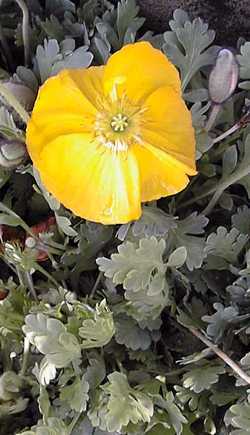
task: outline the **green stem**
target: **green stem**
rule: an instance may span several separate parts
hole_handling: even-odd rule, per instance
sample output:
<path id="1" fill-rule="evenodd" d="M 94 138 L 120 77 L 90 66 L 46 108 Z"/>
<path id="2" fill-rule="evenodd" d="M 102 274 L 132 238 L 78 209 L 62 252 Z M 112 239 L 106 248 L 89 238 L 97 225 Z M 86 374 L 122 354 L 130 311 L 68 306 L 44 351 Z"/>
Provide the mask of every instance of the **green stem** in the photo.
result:
<path id="1" fill-rule="evenodd" d="M 55 242 L 51 240 L 47 243 L 45 240 L 44 242 L 41 238 L 41 241 L 44 245 L 45 246 L 51 249 L 51 248 L 55 248 L 55 253 L 62 253 L 60 252 L 58 251 L 64 251 L 66 250 L 65 246 L 59 243 Z"/>
<path id="2" fill-rule="evenodd" d="M 20 375 L 24 377 L 27 367 L 29 352 L 29 345 L 30 347 L 29 340 L 26 338 L 28 337 L 25 337 L 24 342 L 24 348 L 23 357 L 22 366 L 20 371 Z"/>
<path id="3" fill-rule="evenodd" d="M 52 245 L 47 244 L 42 242 L 41 244 L 42 248 L 44 248 L 45 251 L 47 251 L 49 257 L 49 254 L 54 255 L 62 255 L 62 250 L 56 249 L 52 247 L 50 246 Z"/>
<path id="4" fill-rule="evenodd" d="M 205 215 L 211 214 L 210 213 L 218 201 L 222 194 L 224 190 L 218 189 L 214 194 L 212 198 L 209 202 L 208 204 L 201 213 Z"/>
<path id="5" fill-rule="evenodd" d="M 22 34 L 24 49 L 24 53 L 25 63 L 26 67 L 29 63 L 30 55 L 30 47 L 29 28 L 29 13 L 28 8 L 24 0 L 16 0 L 16 2 L 22 11 L 23 18 L 22 23 Z"/>
<path id="6" fill-rule="evenodd" d="M 179 208 L 180 209 L 186 208 L 186 207 L 191 205 L 199 200 L 204 198 L 210 195 L 214 194 L 214 195 L 207 206 L 202 212 L 202 214 L 206 214 L 210 213 L 212 209 L 222 194 L 227 188 L 236 183 L 244 177 L 250 174 L 250 165 L 244 166 L 242 163 L 235 172 L 228 176 L 226 180 L 220 181 L 217 185 L 202 193 L 183 203 Z"/>
<path id="7" fill-rule="evenodd" d="M 226 354 L 213 343 L 209 340 L 200 332 L 196 329 L 190 326 L 189 331 L 201 341 L 210 349 L 221 359 L 245 382 L 249 385 L 250 383 L 250 377 L 247 373 L 243 371 L 241 367 L 236 363 Z"/>
<path id="8" fill-rule="evenodd" d="M 16 268 L 11 264 L 5 260 L 4 255 L 1 254 L 0 257 L 5 263 L 12 271 L 12 272 L 16 274 L 18 278 L 18 274 Z"/>
<path id="9" fill-rule="evenodd" d="M 206 215 L 210 213 L 222 194 L 227 188 L 236 183 L 241 179 L 246 176 L 249 175 L 250 171 L 250 164 L 245 167 L 241 164 L 238 169 L 233 173 L 225 180 L 218 185 L 214 194 L 208 204 L 202 212 L 202 214 Z"/>
<path id="10" fill-rule="evenodd" d="M 242 126 L 238 123 L 237 123 L 234 125 L 229 129 L 223 133 L 212 140 L 212 143 L 213 145 L 223 140 L 230 135 L 231 135 L 237 131 Z"/>
<path id="11" fill-rule="evenodd" d="M 98 275 L 94 285 L 90 293 L 90 296 L 89 296 L 91 300 L 93 298 L 96 291 L 98 287 L 100 282 L 103 275 L 103 272 L 100 271 Z"/>
<path id="12" fill-rule="evenodd" d="M 5 87 L 3 83 L 0 82 L 0 95 L 2 95 L 8 104 L 9 105 L 15 110 L 25 124 L 27 124 L 30 118 L 27 112 L 26 111 L 13 94 Z"/>
<path id="13" fill-rule="evenodd" d="M 35 235 L 30 228 L 20 216 L 19 216 L 13 211 L 4 204 L 5 203 L 0 202 L 0 211 L 1 211 L 9 215 L 14 217 L 19 220 L 19 226 L 20 226 L 29 234 L 40 243 L 41 241 L 38 236 Z"/>
<path id="14" fill-rule="evenodd" d="M 23 219 L 1 202 L 0 203 L 0 211 L 7 213 L 7 214 L 16 218 L 19 220 L 19 225 L 34 239 L 40 244 L 42 243 L 46 249 L 50 250 L 52 254 L 60 255 L 61 251 L 65 251 L 65 247 L 62 245 L 58 243 L 51 241 L 48 243 L 42 241 L 37 235 L 33 233 L 31 228 L 27 225 Z"/>
<path id="15" fill-rule="evenodd" d="M 38 301 L 37 295 L 34 287 L 32 276 L 30 273 L 30 272 L 27 271 L 26 274 L 26 276 L 28 287 L 34 299 L 34 300 Z"/>
<path id="16" fill-rule="evenodd" d="M 126 374 L 126 372 L 121 362 L 116 358 L 116 362 L 117 366 L 119 369 L 120 373 Z"/>
<path id="17" fill-rule="evenodd" d="M 57 288 L 59 287 L 59 283 L 42 267 L 37 263 L 35 265 L 36 270 L 38 271 L 49 279 Z"/>
<path id="18" fill-rule="evenodd" d="M 207 132 L 210 131 L 216 119 L 221 108 L 221 105 L 217 104 L 214 104 L 210 112 L 209 117 L 206 124 L 205 129 Z"/>
<path id="19" fill-rule="evenodd" d="M 73 419 L 71 423 L 68 427 L 68 435 L 70 435 L 72 432 L 79 419 L 81 415 L 81 413 L 77 413 Z"/>
<path id="20" fill-rule="evenodd" d="M 10 356 L 9 342 L 6 337 L 2 336 L 2 338 L 0 335 L 0 351 L 1 365 L 2 367 L 4 372 L 10 370 L 12 370 L 12 362 Z"/>
<path id="21" fill-rule="evenodd" d="M 25 286 L 22 274 L 19 268 L 16 266 L 17 277 L 18 277 L 19 282 L 22 287 L 26 287 Z"/>
<path id="22" fill-rule="evenodd" d="M 202 199 L 212 194 L 217 190 L 218 186 L 211 188 L 208 190 L 202 193 L 201 194 L 194 197 L 180 205 L 181 206 L 177 209 L 179 210 L 187 207 L 188 206 L 193 205 L 191 204 L 195 203 L 201 199 Z"/>

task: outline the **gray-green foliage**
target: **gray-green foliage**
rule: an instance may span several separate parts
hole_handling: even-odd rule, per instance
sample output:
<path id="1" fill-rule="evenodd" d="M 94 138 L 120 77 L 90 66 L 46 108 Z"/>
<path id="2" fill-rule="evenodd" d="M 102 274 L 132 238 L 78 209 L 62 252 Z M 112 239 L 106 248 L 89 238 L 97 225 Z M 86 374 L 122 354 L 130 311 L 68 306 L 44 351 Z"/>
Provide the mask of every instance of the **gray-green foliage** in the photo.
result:
<path id="1" fill-rule="evenodd" d="M 151 339 L 150 335 L 148 331 L 140 328 L 136 322 L 129 318 L 123 317 L 125 316 L 120 316 L 116 322 L 116 334 L 115 336 L 117 343 L 125 345 L 128 349 L 137 350 L 142 349 L 140 350 L 145 350 L 149 348 L 151 344 Z"/>
<path id="2" fill-rule="evenodd" d="M 213 269 L 216 261 L 216 268 L 226 269 L 227 264 L 233 263 L 237 263 L 238 257 L 246 243 L 248 239 L 248 236 L 239 232 L 236 228 L 232 228 L 229 233 L 225 227 L 218 227 L 217 232 L 209 235 L 207 239 L 205 251 L 207 255 L 207 262 L 209 268 Z"/>
<path id="3" fill-rule="evenodd" d="M 232 306 L 226 307 L 219 303 L 215 303 L 214 306 L 216 313 L 212 315 L 208 316 L 208 315 L 202 317 L 202 320 L 209 323 L 207 330 L 207 334 L 212 337 L 216 342 L 220 340 L 223 336 L 227 327 L 230 326 L 231 322 L 235 321 L 238 315 L 238 310 Z"/>
<path id="4" fill-rule="evenodd" d="M 115 431 L 120 431 L 123 426 L 127 426 L 129 422 L 136 424 L 139 422 L 149 422 L 153 414 L 153 402 L 147 395 L 133 388 L 129 385 L 126 377 L 124 374 L 117 372 L 113 372 L 108 377 L 108 382 L 102 386 L 102 391 L 97 399 L 96 406 L 89 411 L 88 415 L 94 427 L 95 426 L 99 426 L 102 430 L 106 430 L 110 432 Z M 122 407 L 120 401 L 122 397 Z"/>
<path id="5" fill-rule="evenodd" d="M 68 406 L 72 409 L 77 412 L 81 412 L 85 411 L 87 406 L 87 402 L 89 398 L 88 393 L 89 387 L 88 382 L 85 381 L 84 376 L 81 380 L 78 376 L 72 384 L 64 386 L 61 390 L 60 393 L 60 399 L 62 402 L 66 402 Z"/>
<path id="6" fill-rule="evenodd" d="M 232 432 L 229 432 L 233 435 L 248 435 L 250 431 L 249 420 L 249 412 L 250 408 L 249 403 L 250 402 L 246 401 L 245 402 L 230 406 L 230 421 L 231 425 L 233 428 Z"/>
<path id="7" fill-rule="evenodd" d="M 141 27 L 146 19 L 138 16 L 139 9 L 135 0 L 121 0 L 118 4 L 116 9 L 113 7 L 106 11 L 101 19 L 98 17 L 95 21 L 97 32 L 93 39 L 93 49 L 97 58 L 101 62 L 106 62 L 110 54 L 111 49 L 119 50 L 124 45 L 135 41 L 137 32 Z"/>
<path id="8" fill-rule="evenodd" d="M 232 216 L 232 225 L 239 231 L 244 234 L 250 234 L 250 210 L 246 205 L 238 208 L 236 213 Z"/>
<path id="9" fill-rule="evenodd" d="M 72 334 L 67 332 L 66 328 L 62 322 L 56 319 L 46 317 L 43 313 L 39 313 L 36 315 L 30 314 L 26 316 L 25 323 L 23 330 L 29 342 L 35 346 L 40 353 L 44 355 L 40 369 L 40 376 L 43 380 L 42 384 L 47 383 L 47 381 L 54 378 L 56 374 L 55 369 L 66 367 L 72 362 L 81 357 L 81 348 L 78 339 Z M 50 371 L 50 375 L 48 375 L 48 371 Z M 46 371 L 47 375 L 43 372 Z"/>
<path id="10" fill-rule="evenodd" d="M 240 75 L 241 79 L 250 79 L 250 65 L 249 58 L 250 48 L 250 44 L 249 42 L 245 42 L 240 48 L 240 53 L 237 57 L 240 67 Z M 250 82 L 249 80 L 245 80 L 238 85 L 242 88 L 249 90 L 250 86 Z"/>
<path id="11" fill-rule="evenodd" d="M 57 73 L 66 68 L 74 68 L 87 67 L 92 63 L 93 55 L 88 50 L 88 46 L 84 46 L 76 48 L 74 39 L 67 38 L 59 43 L 56 39 L 45 39 L 43 44 L 37 46 L 36 53 L 33 61 L 34 63 L 33 72 L 23 67 L 17 68 L 17 78 L 26 84 L 27 86 L 36 91 L 39 84 L 43 83 L 50 77 L 57 74 Z"/>
<path id="12" fill-rule="evenodd" d="M 207 364 L 197 368 L 193 369 L 186 373 L 183 377 L 183 387 L 188 388 L 196 393 L 199 393 L 204 390 L 209 389 L 211 385 L 217 383 L 219 375 L 224 373 L 226 371 L 222 365 L 217 365 Z"/>
<path id="13" fill-rule="evenodd" d="M 93 348 L 102 347 L 110 341 L 115 331 L 115 328 L 112 314 L 108 308 L 104 299 L 100 304 L 97 305 L 94 313 L 93 318 L 89 318 L 83 321 L 81 326 L 79 329 L 79 335 L 82 341 L 82 346 L 86 349 Z"/>
<path id="14" fill-rule="evenodd" d="M 215 36 L 215 32 L 212 30 L 208 30 L 208 25 L 203 22 L 201 18 L 197 18 L 191 22 L 186 12 L 180 10 L 176 10 L 170 23 L 171 31 L 169 31 L 164 34 L 164 38 L 166 42 L 163 46 L 165 53 L 180 70 L 181 74 L 183 91 L 185 89 L 192 78 L 201 68 L 214 62 L 216 49 L 215 51 L 213 47 L 208 48 L 214 40 Z"/>
<path id="15" fill-rule="evenodd" d="M 165 278 L 166 266 L 163 261 L 162 257 L 166 247 L 165 242 L 162 238 L 159 242 L 156 238 L 152 237 L 150 239 L 144 238 L 139 241 L 139 247 L 134 243 L 126 242 L 118 246 L 118 254 L 112 254 L 111 259 L 99 258 L 97 261 L 99 268 L 107 277 L 112 279 L 115 284 L 123 284 L 124 289 L 136 292 L 146 288 L 149 296 L 160 293 L 164 289 L 165 283 Z"/>

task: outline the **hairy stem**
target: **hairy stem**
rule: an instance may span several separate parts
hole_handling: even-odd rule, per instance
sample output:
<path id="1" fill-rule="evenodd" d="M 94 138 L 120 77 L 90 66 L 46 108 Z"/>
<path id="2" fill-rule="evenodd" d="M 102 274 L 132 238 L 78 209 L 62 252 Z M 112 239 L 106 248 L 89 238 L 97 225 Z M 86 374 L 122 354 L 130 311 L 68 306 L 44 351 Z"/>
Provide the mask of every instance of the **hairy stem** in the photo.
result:
<path id="1" fill-rule="evenodd" d="M 96 291 L 98 287 L 100 282 L 103 275 L 103 272 L 99 272 L 99 273 L 96 280 L 94 285 L 90 293 L 90 299 L 92 299 L 93 298 Z"/>
<path id="2" fill-rule="evenodd" d="M 207 122 L 205 126 L 205 129 L 207 132 L 210 131 L 216 119 L 221 108 L 221 105 L 219 104 L 214 104 L 210 112 Z"/>
<path id="3" fill-rule="evenodd" d="M 178 210 L 185 208 L 190 205 L 197 202 L 197 201 L 206 197 L 213 194 L 217 189 L 218 186 L 211 188 L 196 196 L 188 200 L 181 204 L 178 208 Z"/>
<path id="4" fill-rule="evenodd" d="M 234 371 L 237 375 L 239 377 L 243 380 L 248 384 L 250 384 L 250 376 L 236 363 L 224 352 L 208 339 L 200 332 L 196 329 L 191 327 L 187 329 L 189 329 L 191 333 L 195 336 L 209 348 Z"/>
<path id="5" fill-rule="evenodd" d="M 38 300 L 37 295 L 35 290 L 33 281 L 32 276 L 30 273 L 31 272 L 26 272 L 26 276 L 28 287 L 34 299 L 35 300 L 37 301 Z"/>
<path id="6" fill-rule="evenodd" d="M 69 435 L 71 434 L 80 417 L 81 415 L 81 413 L 77 413 L 70 424 L 68 428 L 68 431 Z"/>
<path id="7" fill-rule="evenodd" d="M 24 377 L 27 367 L 29 352 L 29 345 L 30 347 L 29 340 L 26 338 L 28 337 L 25 337 L 24 342 L 24 348 L 23 357 L 22 366 L 20 371 L 20 375 Z"/>
<path id="8" fill-rule="evenodd" d="M 39 242 L 41 242 L 40 238 L 34 234 L 30 228 L 20 216 L 19 216 L 2 202 L 0 202 L 0 211 L 4 212 L 5 213 L 18 219 L 19 221 L 18 225 L 20 226 L 29 234 L 35 239 Z"/>
<path id="9" fill-rule="evenodd" d="M 212 210 L 218 201 L 224 191 L 225 190 L 218 189 L 214 194 L 212 198 L 211 199 L 208 204 L 201 213 L 205 215 L 206 215 L 210 214 Z"/>
<path id="10" fill-rule="evenodd" d="M 205 208 L 202 212 L 202 214 L 206 215 L 210 213 L 222 194 L 227 188 L 236 183 L 241 179 L 246 176 L 249 175 L 250 171 L 250 165 L 245 166 L 245 167 L 241 165 L 237 170 L 233 173 L 224 181 L 220 183 L 217 187 L 213 196 L 206 207 Z"/>
<path id="11" fill-rule="evenodd" d="M 223 140 L 230 135 L 237 131 L 242 126 L 238 123 L 237 123 L 234 125 L 229 129 L 223 133 L 212 140 L 212 143 L 213 145 Z"/>
<path id="12" fill-rule="evenodd" d="M 24 47 L 24 55 L 25 63 L 26 67 L 29 63 L 30 57 L 30 47 L 29 28 L 29 13 L 28 8 L 24 0 L 16 0 L 16 2 L 22 11 L 23 16 L 22 25 L 22 35 Z"/>
<path id="13" fill-rule="evenodd" d="M 208 205 L 206 207 L 201 213 L 204 214 L 209 214 L 220 197 L 225 190 L 232 185 L 236 183 L 244 177 L 250 174 L 250 165 L 244 166 L 242 163 L 235 172 L 230 175 L 226 180 L 220 181 L 212 188 L 194 197 L 180 205 L 179 209 L 185 208 L 198 201 L 199 200 L 204 198 L 210 195 L 214 194 Z"/>
<path id="14" fill-rule="evenodd" d="M 47 279 L 51 281 L 56 287 L 57 288 L 59 287 L 59 283 L 54 279 L 52 275 L 51 275 L 41 266 L 37 263 L 35 265 L 36 270 L 40 272 L 42 274 L 47 277 Z"/>
<path id="15" fill-rule="evenodd" d="M 22 287 L 26 287 L 25 286 L 22 274 L 19 268 L 16 266 L 16 271 L 19 282 Z"/>

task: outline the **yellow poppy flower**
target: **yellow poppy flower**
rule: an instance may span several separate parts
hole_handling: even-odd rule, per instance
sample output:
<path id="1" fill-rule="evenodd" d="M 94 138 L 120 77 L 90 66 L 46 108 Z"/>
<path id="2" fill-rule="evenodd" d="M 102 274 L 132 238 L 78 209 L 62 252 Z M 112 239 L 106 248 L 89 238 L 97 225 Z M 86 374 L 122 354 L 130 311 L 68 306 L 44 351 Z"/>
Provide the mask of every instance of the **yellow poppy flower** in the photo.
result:
<path id="1" fill-rule="evenodd" d="M 110 57 L 106 65 L 81 69 L 64 70 L 54 77 L 48 79 L 40 89 L 27 130 L 27 146 L 35 167 L 39 170 L 44 185 L 63 205 L 70 209 L 77 215 L 89 220 L 106 224 L 125 223 L 139 218 L 141 214 L 141 203 L 177 193 L 186 187 L 189 181 L 188 175 L 195 175 L 195 143 L 191 117 L 181 96 L 181 90 L 178 72 L 161 51 L 154 49 L 148 42 L 139 42 L 124 47 Z"/>

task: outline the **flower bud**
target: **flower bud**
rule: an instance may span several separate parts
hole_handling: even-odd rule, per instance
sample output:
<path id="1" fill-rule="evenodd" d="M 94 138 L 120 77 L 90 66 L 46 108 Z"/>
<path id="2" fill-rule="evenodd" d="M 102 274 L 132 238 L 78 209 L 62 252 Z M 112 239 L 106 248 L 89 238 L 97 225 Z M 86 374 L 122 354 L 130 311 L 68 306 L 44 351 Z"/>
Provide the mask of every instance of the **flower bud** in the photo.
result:
<path id="1" fill-rule="evenodd" d="M 20 165 L 25 159 L 27 156 L 27 152 L 26 147 L 24 143 L 18 140 L 16 140 L 0 139 L 0 166 L 1 166 L 7 169 L 13 169 Z"/>
<path id="2" fill-rule="evenodd" d="M 40 262 L 48 259 L 48 251 L 46 245 L 43 243 L 42 238 L 43 233 L 45 233 L 53 231 L 56 227 L 56 220 L 54 216 L 50 216 L 49 218 L 31 227 L 32 232 L 36 238 L 32 237 L 29 233 L 26 236 L 25 243 L 25 247 L 30 250 L 32 250 L 35 255 L 36 261 Z M 41 238 L 41 242 L 39 242 L 37 238 Z"/>
<path id="3" fill-rule="evenodd" d="M 239 70 L 238 65 L 236 59 L 234 55 L 229 49 L 223 49 L 219 51 L 214 68 L 212 70 L 209 77 L 209 90 L 210 98 L 214 104 L 221 104 L 225 102 L 233 93 L 237 85 L 238 81 Z"/>

